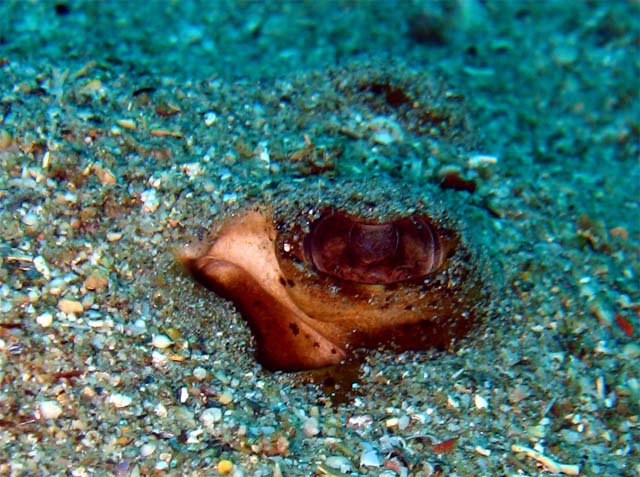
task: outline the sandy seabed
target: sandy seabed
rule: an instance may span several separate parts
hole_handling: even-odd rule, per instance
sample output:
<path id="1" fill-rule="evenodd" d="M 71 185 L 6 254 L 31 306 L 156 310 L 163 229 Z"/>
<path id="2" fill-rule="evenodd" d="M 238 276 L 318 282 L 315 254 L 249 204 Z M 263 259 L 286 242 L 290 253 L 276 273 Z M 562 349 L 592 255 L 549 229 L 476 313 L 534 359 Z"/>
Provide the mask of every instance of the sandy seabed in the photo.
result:
<path id="1" fill-rule="evenodd" d="M 637 2 L 380 2 L 357 4 L 349 2 L 279 3 L 277 7 L 248 2 L 153 2 L 132 11 L 125 2 L 3 2 L 0 15 L 0 474 L 14 476 L 417 476 L 640 476 L 638 416 L 640 408 L 639 282 L 640 196 L 639 6 Z M 350 200 L 373 178 L 387 185 L 382 198 L 423 190 L 439 195 L 492 265 L 484 286 L 491 292 L 484 325 L 449 352 L 370 352 L 361 366 L 351 397 L 342 403 L 294 374 L 266 372 L 254 359 L 251 334 L 232 304 L 199 287 L 175 264 L 175 248 L 202 234 L 218 219 L 255 202 L 302 201 L 322 195 Z M 441 190 L 437 184 L 452 173 L 476 184 L 475 192 Z"/>

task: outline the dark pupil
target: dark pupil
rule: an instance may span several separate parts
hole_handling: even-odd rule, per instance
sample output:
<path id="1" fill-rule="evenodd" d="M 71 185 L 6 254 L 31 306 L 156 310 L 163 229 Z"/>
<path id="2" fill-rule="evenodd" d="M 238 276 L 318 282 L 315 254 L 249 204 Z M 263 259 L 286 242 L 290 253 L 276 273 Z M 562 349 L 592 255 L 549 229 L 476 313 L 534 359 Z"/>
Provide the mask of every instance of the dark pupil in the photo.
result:
<path id="1" fill-rule="evenodd" d="M 349 246 L 350 250 L 361 263 L 368 264 L 373 264 L 384 260 L 394 255 L 397 249 L 399 240 L 397 228 L 392 224 L 369 224 L 355 223 L 351 228 L 349 234 Z"/>

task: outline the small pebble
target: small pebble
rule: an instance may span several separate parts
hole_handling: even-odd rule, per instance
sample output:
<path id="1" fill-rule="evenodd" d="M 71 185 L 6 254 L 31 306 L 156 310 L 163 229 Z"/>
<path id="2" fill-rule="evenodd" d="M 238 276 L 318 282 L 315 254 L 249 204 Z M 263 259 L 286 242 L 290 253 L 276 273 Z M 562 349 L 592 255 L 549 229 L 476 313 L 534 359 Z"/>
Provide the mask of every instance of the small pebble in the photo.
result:
<path id="1" fill-rule="evenodd" d="M 167 417 L 168 413 L 167 409 L 166 408 L 162 403 L 158 403 L 155 407 L 154 410 L 154 414 L 159 417 L 163 418 Z"/>
<path id="2" fill-rule="evenodd" d="M 67 285 L 67 284 L 64 279 L 60 278 L 53 278 L 49 283 L 49 292 L 53 295 L 59 295 L 63 292 Z"/>
<path id="3" fill-rule="evenodd" d="M 118 409 L 128 407 L 132 403 L 133 399 L 129 396 L 123 394 L 115 393 L 109 397 L 108 402 Z"/>
<path id="4" fill-rule="evenodd" d="M 193 178 L 203 173 L 203 169 L 201 164 L 197 162 L 186 164 L 182 167 L 183 171 L 189 178 Z"/>
<path id="5" fill-rule="evenodd" d="M 45 260 L 42 256 L 38 255 L 39 256 L 34 257 L 33 262 L 35 268 L 45 279 L 49 280 L 50 278 L 50 270 Z"/>
<path id="6" fill-rule="evenodd" d="M 110 170 L 103 167 L 99 165 L 93 166 L 93 171 L 103 185 L 114 185 L 117 181 L 115 176 Z"/>
<path id="7" fill-rule="evenodd" d="M 214 111 L 209 111 L 204 114 L 204 121 L 206 126 L 209 127 L 213 125 L 217 120 L 217 115 Z"/>
<path id="8" fill-rule="evenodd" d="M 382 130 L 384 131 L 377 131 L 373 134 L 372 138 L 373 140 L 376 144 L 385 145 L 389 145 L 393 143 L 394 141 L 393 137 L 390 132 L 386 131 Z"/>
<path id="9" fill-rule="evenodd" d="M 237 193 L 233 192 L 235 193 L 224 193 L 222 197 L 223 202 L 227 204 L 232 204 L 236 202 L 238 197 Z"/>
<path id="10" fill-rule="evenodd" d="M 402 415 L 398 420 L 398 426 L 400 430 L 405 430 L 409 425 L 410 424 L 410 420 L 409 416 L 405 415 Z"/>
<path id="11" fill-rule="evenodd" d="M 222 413 L 221 409 L 217 408 L 208 408 L 203 411 L 200 417 L 201 422 L 207 427 L 211 427 L 215 423 L 221 421 L 222 417 Z"/>
<path id="12" fill-rule="evenodd" d="M 155 212 L 158 208 L 160 204 L 160 200 L 155 189 L 147 189 L 141 193 L 140 198 L 143 204 L 142 210 L 146 213 L 150 213 Z"/>
<path id="13" fill-rule="evenodd" d="M 487 457 L 491 455 L 491 450 L 480 446 L 476 446 L 475 449 L 476 453 L 477 453 L 483 456 Z"/>
<path id="14" fill-rule="evenodd" d="M 35 227 L 38 223 L 38 215 L 30 212 L 30 213 L 25 214 L 23 218 L 22 219 L 22 223 L 27 226 L 30 227 Z"/>
<path id="15" fill-rule="evenodd" d="M 153 335 L 153 338 L 151 344 L 155 347 L 160 349 L 164 349 L 172 345 L 173 341 L 165 335 L 163 334 L 155 334 L 157 335 Z"/>
<path id="16" fill-rule="evenodd" d="M 207 370 L 202 367 L 197 367 L 193 370 L 192 375 L 199 381 L 201 381 L 207 378 Z"/>
<path id="17" fill-rule="evenodd" d="M 53 315 L 50 313 L 46 312 L 36 317 L 36 321 L 41 327 L 46 328 L 50 326 L 53 322 Z"/>
<path id="18" fill-rule="evenodd" d="M 51 157 L 51 155 L 50 150 L 48 150 L 43 154 L 42 161 L 42 168 L 44 169 L 48 169 L 50 165 Z"/>
<path id="19" fill-rule="evenodd" d="M 220 395 L 218 399 L 219 403 L 223 405 L 227 405 L 233 401 L 233 395 L 231 391 L 227 390 L 220 394 Z"/>
<path id="20" fill-rule="evenodd" d="M 224 459 L 220 461 L 219 462 L 217 466 L 217 470 L 219 474 L 224 475 L 228 474 L 232 471 L 233 467 L 233 463 L 229 460 Z"/>
<path id="21" fill-rule="evenodd" d="M 120 119 L 115 122 L 119 125 L 119 126 L 125 129 L 131 130 L 135 130 L 136 128 L 136 122 L 130 119 Z"/>
<path id="22" fill-rule="evenodd" d="M 88 290 L 102 292 L 107 288 L 108 284 L 108 274 L 103 270 L 96 269 L 92 271 L 90 275 L 86 279 L 84 283 L 84 287 Z"/>
<path id="23" fill-rule="evenodd" d="M 189 394 L 188 389 L 185 387 L 181 387 L 178 394 L 180 403 L 184 404 L 188 400 Z"/>
<path id="24" fill-rule="evenodd" d="M 66 299 L 61 299 L 58 303 L 58 307 L 63 313 L 68 314 L 73 313 L 77 315 L 81 314 L 84 310 L 83 306 L 80 302 L 76 300 Z"/>
<path id="25" fill-rule="evenodd" d="M 106 234 L 106 238 L 108 242 L 116 242 L 120 240 L 122 238 L 123 234 L 120 232 L 109 232 Z"/>
<path id="26" fill-rule="evenodd" d="M 161 367 L 167 364 L 168 360 L 167 356 L 163 353 L 154 350 L 152 353 L 152 361 L 155 366 L 160 367 Z"/>
<path id="27" fill-rule="evenodd" d="M 146 331 L 146 324 L 144 320 L 145 319 L 139 318 L 129 326 L 129 329 L 132 334 L 137 336 L 145 333 Z"/>
<path id="28" fill-rule="evenodd" d="M 474 398 L 474 402 L 477 409 L 479 410 L 483 410 L 488 409 L 489 404 L 487 400 L 478 394 L 476 394 Z"/>
<path id="29" fill-rule="evenodd" d="M 150 443 L 145 443 L 147 444 L 143 444 L 140 448 L 140 455 L 144 457 L 147 457 L 151 455 L 155 450 L 155 445 Z"/>
<path id="30" fill-rule="evenodd" d="M 371 427 L 373 423 L 373 418 L 369 415 L 359 415 L 357 416 L 352 416 L 348 418 L 347 423 L 347 427 L 357 429 L 366 429 Z"/>
<path id="31" fill-rule="evenodd" d="M 482 154 L 478 154 L 470 157 L 468 161 L 468 167 L 475 169 L 481 168 L 485 168 L 497 164 L 498 160 L 497 156 Z"/>
<path id="32" fill-rule="evenodd" d="M 12 139 L 11 134 L 7 131 L 3 129 L 0 129 L 0 151 L 3 151 L 8 150 L 12 143 Z"/>
<path id="33" fill-rule="evenodd" d="M 386 427 L 388 428 L 397 427 L 399 423 L 399 422 L 398 418 L 394 417 L 390 418 L 388 418 L 385 422 Z"/>
<path id="34" fill-rule="evenodd" d="M 303 433 L 308 437 L 312 437 L 318 435 L 320 432 L 318 420 L 314 416 L 306 420 L 303 425 Z"/>
<path id="35" fill-rule="evenodd" d="M 62 409 L 60 405 L 57 401 L 53 400 L 49 400 L 45 401 L 42 401 L 39 406 L 40 414 L 43 419 L 55 419 L 59 417 L 62 413 Z"/>
<path id="36" fill-rule="evenodd" d="M 325 462 L 327 466 L 340 471 L 340 472 L 345 473 L 349 472 L 353 466 L 352 462 L 348 458 L 344 456 L 328 456 Z"/>
<path id="37" fill-rule="evenodd" d="M 364 451 L 361 456 L 360 461 L 360 466 L 371 467 L 380 467 L 382 464 L 381 460 L 376 450 L 370 449 Z"/>

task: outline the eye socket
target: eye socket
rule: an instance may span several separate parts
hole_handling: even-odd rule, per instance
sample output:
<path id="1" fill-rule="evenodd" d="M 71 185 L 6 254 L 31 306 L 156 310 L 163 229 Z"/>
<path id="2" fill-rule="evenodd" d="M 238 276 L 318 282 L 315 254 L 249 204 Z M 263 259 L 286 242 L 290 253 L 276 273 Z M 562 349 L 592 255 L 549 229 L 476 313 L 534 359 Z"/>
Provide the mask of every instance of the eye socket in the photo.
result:
<path id="1" fill-rule="evenodd" d="M 413 216 L 387 222 L 373 223 L 360 221 L 341 213 L 331 213 L 325 215 L 313 224 L 309 233 L 305 238 L 305 251 L 308 261 L 320 272 L 347 281 L 371 284 L 387 284 L 424 277 L 442 266 L 446 258 L 447 253 L 443 236 L 428 217 Z"/>

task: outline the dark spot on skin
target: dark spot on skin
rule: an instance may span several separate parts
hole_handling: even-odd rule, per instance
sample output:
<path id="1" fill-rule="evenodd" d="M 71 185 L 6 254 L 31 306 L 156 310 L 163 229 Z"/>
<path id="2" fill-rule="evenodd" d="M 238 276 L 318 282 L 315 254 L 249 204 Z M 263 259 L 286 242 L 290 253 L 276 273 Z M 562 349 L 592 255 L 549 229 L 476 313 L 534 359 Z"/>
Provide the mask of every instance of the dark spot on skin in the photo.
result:
<path id="1" fill-rule="evenodd" d="M 320 346 L 318 342 L 314 342 L 313 345 L 314 348 L 319 348 Z"/>
<path id="2" fill-rule="evenodd" d="M 279 281 L 282 286 L 286 286 L 286 282 L 287 283 L 284 277 L 280 276 Z"/>
<path id="3" fill-rule="evenodd" d="M 298 335 L 300 331 L 298 326 L 294 323 L 290 323 L 289 326 L 289 327 L 292 331 L 295 336 L 297 336 Z"/>
<path id="4" fill-rule="evenodd" d="M 295 282 L 293 280 L 289 279 L 288 281 L 287 279 L 287 285 L 291 288 L 293 288 L 295 286 Z"/>

